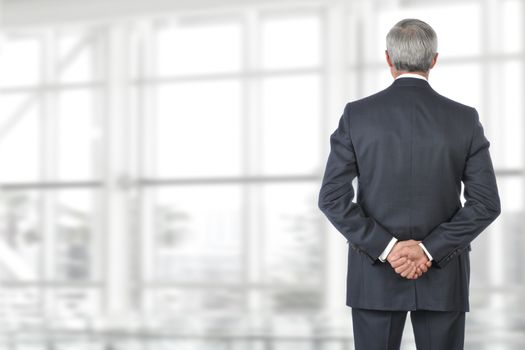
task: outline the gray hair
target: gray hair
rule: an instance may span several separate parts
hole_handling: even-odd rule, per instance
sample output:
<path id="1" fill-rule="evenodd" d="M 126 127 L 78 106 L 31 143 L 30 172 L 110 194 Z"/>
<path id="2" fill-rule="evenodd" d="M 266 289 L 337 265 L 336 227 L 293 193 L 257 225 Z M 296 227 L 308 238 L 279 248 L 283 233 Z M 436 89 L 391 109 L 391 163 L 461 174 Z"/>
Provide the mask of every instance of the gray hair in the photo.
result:
<path id="1" fill-rule="evenodd" d="M 401 71 L 428 71 L 435 55 L 437 51 L 437 35 L 431 26 L 421 20 L 408 18 L 400 21 L 393 26 L 386 37 L 387 51 L 395 68 Z"/>

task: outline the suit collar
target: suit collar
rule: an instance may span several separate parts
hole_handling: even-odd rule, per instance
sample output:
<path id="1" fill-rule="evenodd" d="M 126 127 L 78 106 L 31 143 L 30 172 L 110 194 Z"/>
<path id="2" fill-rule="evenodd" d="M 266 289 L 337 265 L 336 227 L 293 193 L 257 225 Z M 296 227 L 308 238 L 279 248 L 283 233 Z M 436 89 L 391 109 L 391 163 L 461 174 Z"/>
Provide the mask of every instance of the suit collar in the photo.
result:
<path id="1" fill-rule="evenodd" d="M 392 86 L 409 86 L 426 87 L 430 87 L 430 85 L 428 81 L 424 79 L 417 78 L 411 77 L 399 77 L 393 81 L 391 85 Z"/>
<path id="2" fill-rule="evenodd" d="M 406 72 L 404 72 L 402 73 L 395 78 L 397 79 L 405 77 L 411 77 L 426 80 L 428 80 L 427 77 L 424 76 L 416 73 Z"/>

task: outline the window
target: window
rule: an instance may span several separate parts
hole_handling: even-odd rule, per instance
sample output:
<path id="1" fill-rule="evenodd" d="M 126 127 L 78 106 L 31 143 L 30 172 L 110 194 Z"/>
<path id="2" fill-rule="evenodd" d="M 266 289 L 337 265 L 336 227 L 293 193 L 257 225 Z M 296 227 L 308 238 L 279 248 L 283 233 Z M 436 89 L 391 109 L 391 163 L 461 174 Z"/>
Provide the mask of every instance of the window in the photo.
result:
<path id="1" fill-rule="evenodd" d="M 521 0 L 436 2 L 361 0 L 314 4 L 251 4 L 218 12 L 210 9 L 130 16 L 126 20 L 98 19 L 97 24 L 59 25 L 7 29 L 0 50 L 0 296 L 0 324 L 17 336 L 31 333 L 28 329 L 77 329 L 83 332 L 73 340 L 75 349 L 99 344 L 106 348 L 128 348 L 131 343 L 153 348 L 241 347 L 258 343 L 268 347 L 309 348 L 331 344 L 341 348 L 352 343 L 344 301 L 347 245 L 343 237 L 328 224 L 316 205 L 331 134 L 346 102 L 381 90 L 392 82 L 384 57 L 386 31 L 402 17 L 423 17 L 436 29 L 439 37 L 439 62 L 430 75 L 432 87 L 446 96 L 477 108 L 488 136 L 502 198 L 503 212 L 496 222 L 473 243 L 471 270 L 471 317 L 475 325 L 466 343 L 501 345 L 491 334 L 519 329 L 525 310 L 521 303 L 525 278 L 520 257 L 525 247 L 523 227 L 524 186 L 523 53 L 523 5 Z M 137 335 L 164 330 L 166 337 L 108 339 L 90 327 L 104 324 L 137 330 Z M 281 333 L 253 339 L 244 336 L 273 328 Z M 62 339 L 46 337 L 45 346 L 63 347 Z M 318 319 L 333 336 L 318 338 Z M 21 338 L 16 338 L 17 346 L 29 345 Z M 184 338 L 185 332 L 203 336 Z"/>
<path id="2" fill-rule="evenodd" d="M 144 161 L 142 188 L 144 196 L 142 235 L 144 263 L 144 303 L 147 314 L 174 321 L 186 312 L 192 312 L 204 321 L 221 310 L 226 314 L 239 314 L 258 305 L 272 305 L 273 312 L 279 312 L 292 299 L 297 300 L 292 309 L 318 310 L 322 303 L 322 233 L 318 230 L 320 219 L 316 214 L 317 170 L 320 166 L 321 84 L 321 36 L 322 16 L 317 10 L 298 14 L 284 15 L 280 13 L 264 12 L 247 20 L 229 16 L 214 18 L 181 17 L 171 21 L 159 21 L 136 31 L 135 53 L 140 56 L 143 49 L 138 42 L 153 42 L 153 54 L 136 66 L 135 93 L 145 99 L 137 102 L 147 106 L 139 117 L 145 126 L 142 130 Z M 311 259 L 304 261 L 301 252 L 310 252 Z M 251 300 L 260 300 L 251 307 Z"/>
<path id="3" fill-rule="evenodd" d="M 37 32 L 9 31 L 3 43 L 0 58 L 1 81 L 0 92 L 0 179 L 1 183 L 0 210 L 1 223 L 0 230 L 1 271 L 0 306 L 4 312 L 0 316 L 0 323 L 7 328 L 30 326 L 45 327 L 47 320 L 77 320 L 100 313 L 101 280 L 101 266 L 97 257 L 100 251 L 101 192 L 100 155 L 102 139 L 99 116 L 94 107 L 101 102 L 96 97 L 99 92 L 98 78 L 94 72 L 94 60 L 101 38 L 96 30 L 60 30 L 50 29 Z M 75 326 L 72 321 L 65 326 Z"/>

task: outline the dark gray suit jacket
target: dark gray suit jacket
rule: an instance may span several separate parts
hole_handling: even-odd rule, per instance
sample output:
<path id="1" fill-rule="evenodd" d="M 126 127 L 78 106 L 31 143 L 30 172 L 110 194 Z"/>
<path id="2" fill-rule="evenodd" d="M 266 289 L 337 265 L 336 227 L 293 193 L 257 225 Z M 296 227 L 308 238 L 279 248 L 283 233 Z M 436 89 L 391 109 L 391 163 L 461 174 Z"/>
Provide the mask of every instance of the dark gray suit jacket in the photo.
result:
<path id="1" fill-rule="evenodd" d="M 410 77 L 402 77 L 380 92 L 346 104 L 337 128 L 330 136 L 330 150 L 319 195 L 318 206 L 334 226 L 348 240 L 347 301 L 349 307 L 388 310 L 409 310 L 422 309 L 446 311 L 469 311 L 470 244 L 500 213 L 500 202 L 496 180 L 489 150 L 490 143 L 486 137 L 476 109 L 445 97 L 436 92 L 426 80 Z M 401 240 L 420 239 L 434 259 L 431 268 L 416 280 L 409 280 L 396 273 L 388 262 L 382 263 L 378 258 L 393 236 Z M 359 185 L 355 204 L 352 181 L 357 175 Z M 461 181 L 464 185 L 465 205 L 460 205 Z"/>

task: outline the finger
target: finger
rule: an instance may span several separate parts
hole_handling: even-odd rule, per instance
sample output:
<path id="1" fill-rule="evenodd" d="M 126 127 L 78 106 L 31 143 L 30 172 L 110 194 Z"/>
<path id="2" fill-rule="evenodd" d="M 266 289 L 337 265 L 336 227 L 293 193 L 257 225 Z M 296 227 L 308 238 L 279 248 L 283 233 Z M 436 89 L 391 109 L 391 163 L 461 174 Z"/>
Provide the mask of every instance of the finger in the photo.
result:
<path id="1" fill-rule="evenodd" d="M 419 278 L 420 274 L 416 271 L 418 270 L 414 271 L 412 275 L 411 274 L 410 279 L 414 280 L 418 278 Z"/>
<path id="2" fill-rule="evenodd" d="M 426 263 L 429 268 L 432 264 L 432 261 L 427 261 Z"/>
<path id="3" fill-rule="evenodd" d="M 413 274 L 415 270 L 415 267 L 413 266 L 409 266 L 411 267 L 407 270 L 401 273 L 401 276 L 404 277 L 408 276 Z"/>
<path id="4" fill-rule="evenodd" d="M 417 267 L 410 277 L 410 279 L 417 279 L 422 273 L 421 269 L 418 267 Z"/>
<path id="5" fill-rule="evenodd" d="M 408 264 L 404 264 L 394 269 L 396 273 L 400 274 L 408 268 L 409 266 Z"/>
<path id="6" fill-rule="evenodd" d="M 411 261 L 407 261 L 407 262 L 400 266 L 395 269 L 396 272 L 400 274 L 401 273 L 410 269 L 413 265 Z"/>
<path id="7" fill-rule="evenodd" d="M 402 272 L 401 271 L 401 276 L 404 277 L 405 277 L 411 274 L 415 271 L 415 266 L 411 265 L 409 265 L 409 267 L 405 270 Z"/>
<path id="8" fill-rule="evenodd" d="M 407 260 L 406 257 L 401 257 L 401 258 L 394 261 L 392 261 L 389 263 L 393 266 L 392 267 L 396 268 L 403 265 L 406 261 Z"/>
<path id="9" fill-rule="evenodd" d="M 423 274 L 423 272 L 419 265 L 415 264 L 414 266 L 415 268 L 413 273 L 412 274 L 411 279 L 416 279 Z"/>
<path id="10" fill-rule="evenodd" d="M 409 259 L 405 256 L 403 256 L 398 259 L 394 261 L 390 262 L 396 267 L 401 266 L 409 261 Z"/>
<path id="11" fill-rule="evenodd" d="M 410 269 L 412 267 L 408 264 L 405 264 L 395 269 L 395 272 L 399 274 L 400 274 Z"/>
<path id="12" fill-rule="evenodd" d="M 407 276 L 411 270 L 411 267 L 409 267 L 409 268 L 399 273 L 399 275 L 403 277 L 407 277 Z"/>

